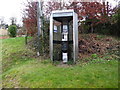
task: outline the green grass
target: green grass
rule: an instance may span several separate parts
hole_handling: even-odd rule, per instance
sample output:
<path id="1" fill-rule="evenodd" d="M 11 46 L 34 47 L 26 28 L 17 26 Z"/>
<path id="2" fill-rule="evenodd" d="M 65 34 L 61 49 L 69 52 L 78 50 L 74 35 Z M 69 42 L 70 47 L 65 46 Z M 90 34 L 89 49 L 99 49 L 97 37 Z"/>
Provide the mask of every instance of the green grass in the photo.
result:
<path id="1" fill-rule="evenodd" d="M 103 58 L 96 58 L 96 54 L 92 56 L 95 57 L 93 60 L 87 63 L 83 63 L 74 65 L 66 66 L 65 67 L 57 65 L 53 65 L 51 61 L 49 59 L 47 60 L 41 60 L 32 56 L 32 52 L 29 50 L 25 48 L 24 39 L 23 37 L 16 37 L 18 38 L 5 39 L 1 42 L 3 42 L 2 47 L 2 54 L 3 58 L 2 60 L 3 70 L 2 77 L 3 81 L 2 84 L 4 88 L 6 87 L 13 88 L 17 87 L 21 88 L 118 88 L 118 60 L 113 59 L 109 61 L 110 60 L 106 60 Z"/>

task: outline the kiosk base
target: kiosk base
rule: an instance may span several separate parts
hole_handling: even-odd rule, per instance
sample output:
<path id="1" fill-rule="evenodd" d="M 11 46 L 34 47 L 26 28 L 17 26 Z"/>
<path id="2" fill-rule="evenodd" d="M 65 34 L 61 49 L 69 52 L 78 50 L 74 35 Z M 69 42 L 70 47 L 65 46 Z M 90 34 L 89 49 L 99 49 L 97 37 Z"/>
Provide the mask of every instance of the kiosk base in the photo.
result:
<path id="1" fill-rule="evenodd" d="M 68 59 L 67 53 L 62 53 L 62 57 L 63 63 L 65 63 L 69 60 Z"/>

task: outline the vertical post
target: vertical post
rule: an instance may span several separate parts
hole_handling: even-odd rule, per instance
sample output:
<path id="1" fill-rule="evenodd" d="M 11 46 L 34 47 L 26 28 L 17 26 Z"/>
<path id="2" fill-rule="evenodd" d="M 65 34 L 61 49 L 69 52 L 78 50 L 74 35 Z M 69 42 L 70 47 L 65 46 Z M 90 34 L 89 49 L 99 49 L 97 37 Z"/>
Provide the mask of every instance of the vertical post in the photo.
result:
<path id="1" fill-rule="evenodd" d="M 51 14 L 50 19 L 50 38 L 49 36 L 50 40 L 50 57 L 52 61 L 53 59 L 53 14 Z"/>
<path id="2" fill-rule="evenodd" d="M 43 17 L 42 8 L 42 3 L 44 2 L 38 1 L 37 4 L 37 14 L 38 26 L 38 34 L 39 36 L 42 35 L 42 15 Z"/>
<path id="3" fill-rule="evenodd" d="M 39 38 L 41 31 L 41 29 L 40 26 L 41 28 L 40 24 L 41 26 L 40 15 L 39 6 L 39 2 L 37 2 L 37 22 L 38 32 L 38 36 Z"/>
<path id="4" fill-rule="evenodd" d="M 42 5 L 43 7 L 43 2 L 41 1 L 39 1 L 39 5 L 40 13 L 40 20 L 41 24 L 40 22 L 41 26 L 40 24 L 41 32 L 42 38 L 43 36 L 43 13 L 42 8 L 43 10 Z"/>
<path id="5" fill-rule="evenodd" d="M 76 13 L 74 11 L 73 14 L 73 55 L 74 63 L 78 57 L 78 17 Z"/>
<path id="6" fill-rule="evenodd" d="M 37 32 L 38 36 L 38 50 L 37 54 L 39 57 L 40 53 L 40 36 L 42 32 L 41 33 L 42 29 L 41 28 L 42 24 L 41 26 L 42 22 L 41 17 L 42 16 L 41 3 L 39 0 L 37 3 L 37 21 L 38 33 Z"/>
<path id="7" fill-rule="evenodd" d="M 28 33 L 26 30 L 25 41 L 26 46 L 27 45 L 27 41 Z"/>
<path id="8" fill-rule="evenodd" d="M 64 4 L 64 0 L 61 0 L 61 11 L 63 8 Z"/>

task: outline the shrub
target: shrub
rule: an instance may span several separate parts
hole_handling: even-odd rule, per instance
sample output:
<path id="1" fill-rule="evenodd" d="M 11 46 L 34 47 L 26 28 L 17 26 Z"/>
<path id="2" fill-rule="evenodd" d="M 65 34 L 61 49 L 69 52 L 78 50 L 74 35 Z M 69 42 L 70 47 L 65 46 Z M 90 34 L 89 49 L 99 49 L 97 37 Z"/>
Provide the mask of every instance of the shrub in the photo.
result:
<path id="1" fill-rule="evenodd" d="M 17 32 L 17 28 L 16 25 L 10 25 L 8 29 L 9 33 L 9 36 L 12 37 L 16 37 Z"/>

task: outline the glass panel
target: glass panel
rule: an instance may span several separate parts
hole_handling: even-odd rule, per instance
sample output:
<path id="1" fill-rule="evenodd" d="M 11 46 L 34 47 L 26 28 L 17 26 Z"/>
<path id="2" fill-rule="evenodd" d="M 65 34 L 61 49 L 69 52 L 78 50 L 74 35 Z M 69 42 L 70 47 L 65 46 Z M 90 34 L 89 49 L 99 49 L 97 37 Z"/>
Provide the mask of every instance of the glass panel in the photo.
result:
<path id="1" fill-rule="evenodd" d="M 63 49 L 64 49 L 64 48 L 68 50 L 63 50 L 67 52 L 65 53 L 68 53 L 68 61 L 72 61 L 73 59 L 73 21 L 72 19 L 69 23 L 67 22 L 62 23 L 55 20 L 54 19 L 53 32 L 53 59 L 54 61 L 58 60 L 62 60 L 63 55 L 62 57 Z M 68 36 L 66 40 L 62 40 L 62 35 L 63 33 L 67 33 Z M 66 43 L 67 43 L 67 48 L 64 44 L 63 46 L 63 42 Z"/>
<path id="2" fill-rule="evenodd" d="M 72 41 L 73 39 L 73 21 L 72 19 L 69 23 L 69 41 Z"/>
<path id="3" fill-rule="evenodd" d="M 69 49 L 68 54 L 69 52 L 69 61 L 73 61 L 73 21 L 72 19 L 69 23 L 69 46 L 68 44 Z"/>
<path id="4" fill-rule="evenodd" d="M 61 23 L 57 21 L 54 20 L 54 26 L 53 30 L 54 28 L 53 33 L 53 40 L 60 41 L 61 41 Z"/>
<path id="5" fill-rule="evenodd" d="M 62 38 L 61 29 L 61 23 L 57 21 L 54 20 L 53 29 L 53 60 L 55 61 L 62 60 L 62 56 L 61 53 L 62 55 L 61 50 L 61 42 L 60 41 L 62 40 L 61 36 Z"/>
<path id="6" fill-rule="evenodd" d="M 62 60 L 62 54 L 61 51 L 62 53 L 61 48 L 61 44 L 53 44 L 53 60 L 56 61 Z"/>

